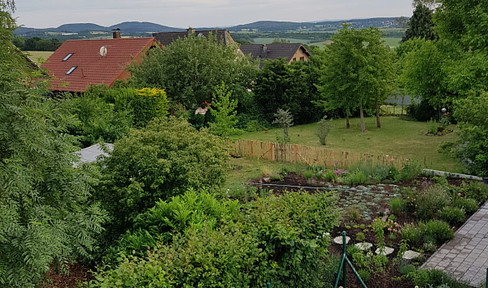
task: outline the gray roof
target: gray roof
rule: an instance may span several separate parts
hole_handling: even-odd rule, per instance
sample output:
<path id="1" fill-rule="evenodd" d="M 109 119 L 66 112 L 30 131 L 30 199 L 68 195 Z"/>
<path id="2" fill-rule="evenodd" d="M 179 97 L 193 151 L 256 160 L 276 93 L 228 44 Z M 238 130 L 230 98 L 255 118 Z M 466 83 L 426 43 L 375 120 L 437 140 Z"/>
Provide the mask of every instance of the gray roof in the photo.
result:
<path id="1" fill-rule="evenodd" d="M 306 48 L 300 43 L 279 43 L 275 44 L 244 44 L 240 45 L 241 51 L 245 54 L 251 54 L 253 59 L 259 59 L 264 60 L 268 59 L 275 60 L 279 58 L 284 58 L 288 62 L 290 62 L 297 51 L 300 49 L 306 54 L 310 57 L 310 54 Z"/>
<path id="2" fill-rule="evenodd" d="M 106 143 L 102 145 L 106 148 L 104 149 L 101 144 L 96 144 L 80 150 L 80 151 L 76 152 L 76 154 L 80 156 L 80 158 L 78 162 L 73 164 L 73 168 L 74 166 L 76 168 L 79 164 L 96 162 L 99 158 L 101 156 L 106 157 L 110 155 L 106 152 L 110 152 L 113 151 L 114 144 Z"/>

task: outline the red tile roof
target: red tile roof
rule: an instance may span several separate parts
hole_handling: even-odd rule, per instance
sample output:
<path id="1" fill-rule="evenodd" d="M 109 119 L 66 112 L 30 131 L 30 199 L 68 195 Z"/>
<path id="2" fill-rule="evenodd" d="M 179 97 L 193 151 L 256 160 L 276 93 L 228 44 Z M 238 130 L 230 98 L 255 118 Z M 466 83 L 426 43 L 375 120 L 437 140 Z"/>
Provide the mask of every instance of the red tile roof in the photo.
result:
<path id="1" fill-rule="evenodd" d="M 144 52 L 156 44 L 155 38 L 119 38 L 117 39 L 83 40 L 69 40 L 63 43 L 47 60 L 41 67 L 48 70 L 52 78 L 48 88 L 52 90 L 80 92 L 84 92 L 87 87 L 92 84 L 105 84 L 110 87 L 117 80 L 124 80 L 130 78 L 130 73 L 125 71 L 125 67 L 134 60 L 141 61 Z M 100 50 L 103 45 L 107 50 L 106 56 L 102 57 L 100 54 Z M 62 61 L 69 53 L 73 54 L 66 61 Z M 69 70 L 76 66 L 70 75 L 65 75 Z"/>

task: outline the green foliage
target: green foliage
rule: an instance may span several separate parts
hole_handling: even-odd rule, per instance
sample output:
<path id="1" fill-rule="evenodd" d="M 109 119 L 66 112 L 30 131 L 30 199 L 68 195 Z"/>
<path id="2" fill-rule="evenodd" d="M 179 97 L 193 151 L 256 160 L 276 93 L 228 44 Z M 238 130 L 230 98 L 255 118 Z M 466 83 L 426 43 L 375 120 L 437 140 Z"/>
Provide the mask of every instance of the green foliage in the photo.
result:
<path id="1" fill-rule="evenodd" d="M 356 241 L 361 242 L 363 242 L 365 239 L 365 234 L 362 232 L 358 232 L 356 235 Z"/>
<path id="2" fill-rule="evenodd" d="M 285 144 L 289 142 L 290 140 L 289 134 L 288 132 L 290 127 L 294 125 L 293 122 L 293 117 L 290 112 L 289 110 L 284 110 L 280 108 L 277 111 L 274 115 L 275 118 L 272 123 L 276 124 L 282 128 L 283 130 L 283 135 L 279 140 L 280 143 Z"/>
<path id="3" fill-rule="evenodd" d="M 435 40 L 438 38 L 434 31 L 433 15 L 433 11 L 426 6 L 419 2 L 416 6 L 412 16 L 409 21 L 409 26 L 405 33 L 404 37 L 402 39 L 403 42 L 411 39 L 418 38 L 428 40 Z"/>
<path id="4" fill-rule="evenodd" d="M 472 96 L 458 102 L 457 103 L 457 107 L 454 114 L 457 120 L 462 123 L 461 126 L 460 140 L 458 141 L 458 145 L 454 148 L 454 152 L 460 159 L 463 164 L 471 173 L 484 177 L 488 177 L 488 116 L 486 112 L 488 108 L 488 93 L 484 93 L 479 96 Z"/>
<path id="5" fill-rule="evenodd" d="M 446 98 L 446 69 L 444 64 L 445 58 L 442 52 L 438 47 L 434 41 L 422 41 L 417 49 L 410 52 L 404 57 L 403 70 L 401 78 L 403 84 L 407 92 L 413 95 L 420 97 L 420 99 L 428 101 L 428 103 L 437 109 L 440 109 L 445 102 Z"/>
<path id="6" fill-rule="evenodd" d="M 431 119 L 435 118 L 439 115 L 438 114 L 435 108 L 430 104 L 429 104 L 428 100 L 422 99 L 421 99 L 419 103 L 413 103 L 407 106 L 406 111 L 408 116 L 418 121 L 427 121 Z"/>
<path id="7" fill-rule="evenodd" d="M 0 237 L 0 287 L 39 287 L 44 280 L 51 264 L 63 265 L 68 258 L 74 261 L 83 258 L 88 259 L 96 248 L 95 237 L 102 230 L 101 225 L 105 218 L 104 214 L 98 205 L 90 202 L 92 187 L 95 181 L 89 167 L 73 168 L 75 145 L 75 138 L 66 134 L 66 121 L 71 119 L 54 99 L 47 99 L 41 95 L 47 92 L 42 83 L 32 84 L 32 77 L 40 80 L 41 75 L 24 73 L 29 69 L 25 60 L 20 56 L 11 42 L 11 29 L 16 25 L 9 13 L 4 10 L 11 1 L 0 1 L 0 72 Z"/>
<path id="8" fill-rule="evenodd" d="M 360 210 L 356 207 L 352 206 L 345 209 L 344 214 L 344 218 L 348 221 L 352 223 L 357 223 L 361 218 Z"/>
<path id="9" fill-rule="evenodd" d="M 187 37 L 173 41 L 170 45 L 161 49 L 152 49 L 147 57 L 145 57 L 140 65 L 134 63 L 129 69 L 133 76 L 130 81 L 137 87 L 154 87 L 163 88 L 172 100 L 193 109 L 206 101 L 211 103 L 214 89 L 223 82 L 227 84 L 234 98 L 242 102 L 240 98 L 245 97 L 247 89 L 251 87 L 251 83 L 257 70 L 257 66 L 252 64 L 242 54 L 238 53 L 237 47 L 233 45 L 225 45 L 223 40 L 218 43 L 216 35 L 209 35 L 208 39 L 204 37 L 199 37 L 191 32 Z"/>
<path id="10" fill-rule="evenodd" d="M 481 182 L 475 181 L 474 181 L 467 183 L 469 184 L 464 183 L 460 187 L 459 193 L 460 193 L 466 197 L 471 199 L 475 199 L 479 204 L 481 204 L 488 200 L 488 186 L 485 184 Z"/>
<path id="11" fill-rule="evenodd" d="M 367 179 L 366 175 L 361 171 L 355 171 L 347 175 L 343 180 L 344 183 L 348 185 L 357 185 L 366 183 Z"/>
<path id="12" fill-rule="evenodd" d="M 453 206 L 464 210 L 465 212 L 466 210 L 466 214 L 471 214 L 477 211 L 479 207 L 478 204 L 478 203 L 475 199 L 458 197 L 452 203 Z"/>
<path id="13" fill-rule="evenodd" d="M 318 99 L 318 93 L 315 84 L 320 76 L 321 70 L 321 58 L 312 56 L 307 62 L 300 61 L 287 64 L 284 59 L 280 59 L 272 61 L 265 61 L 262 68 L 258 73 L 254 91 L 256 104 L 263 118 L 269 122 L 273 121 L 273 115 L 278 109 L 289 110 L 297 124 L 310 123 L 320 119 L 320 110 L 310 103 Z"/>
<path id="14" fill-rule="evenodd" d="M 231 99 L 231 91 L 229 91 L 227 86 L 222 81 L 222 84 L 216 88 L 213 98 L 212 106 L 210 106 L 210 113 L 214 118 L 214 122 L 209 122 L 209 130 L 212 134 L 226 138 L 230 135 L 234 135 L 242 131 L 233 127 L 239 122 L 236 118 L 237 111 L 236 110 L 238 102 Z"/>
<path id="15" fill-rule="evenodd" d="M 364 282 L 368 281 L 371 277 L 371 272 L 369 270 L 365 269 L 360 269 L 357 271 L 360 277 Z"/>
<path id="16" fill-rule="evenodd" d="M 330 120 L 326 120 L 327 116 L 324 116 L 319 122 L 317 127 L 317 131 L 316 134 L 319 139 L 320 144 L 322 145 L 326 145 L 326 139 L 330 131 Z"/>
<path id="17" fill-rule="evenodd" d="M 390 200 L 390 207 L 393 214 L 397 215 L 401 213 L 405 210 L 405 205 L 402 198 L 400 197 L 395 197 Z"/>
<path id="18" fill-rule="evenodd" d="M 235 201 L 218 202 L 212 195 L 205 192 L 199 193 L 190 191 L 183 196 L 174 198 L 171 202 L 160 202 L 151 210 L 138 218 L 135 227 L 141 228 L 159 239 L 156 248 L 141 248 L 137 253 L 147 251 L 146 256 L 123 256 L 120 265 L 99 271 L 88 287 L 142 287 L 258 287 L 269 281 L 276 287 L 324 287 L 324 278 L 332 279 L 337 259 L 328 259 L 327 250 L 329 239 L 325 234 L 338 223 L 338 212 L 334 207 L 335 199 L 329 194 L 288 193 L 280 197 L 259 198 L 243 207 Z"/>
<path id="19" fill-rule="evenodd" d="M 418 218 L 424 220 L 432 219 L 438 215 L 439 211 L 450 204 L 451 200 L 449 193 L 446 188 L 440 185 L 432 185 L 419 192 L 416 201 L 416 210 Z"/>
<path id="20" fill-rule="evenodd" d="M 467 283 L 459 282 L 454 279 L 450 278 L 445 272 L 438 270 L 426 270 L 420 269 L 416 271 L 408 274 L 408 278 L 411 278 L 416 286 L 423 287 L 439 287 L 462 288 L 466 288 L 471 287 Z M 446 284 L 448 286 L 442 286 Z"/>
<path id="21" fill-rule="evenodd" d="M 406 241 L 411 245 L 417 247 L 421 247 L 425 243 L 430 243 L 440 245 L 454 237 L 454 231 L 450 228 L 449 224 L 443 221 L 439 220 L 431 220 L 426 223 L 420 222 L 416 225 L 412 224 L 407 224 L 402 228 L 401 233 L 402 239 Z"/>
<path id="22" fill-rule="evenodd" d="M 314 173 L 314 171 L 312 170 L 305 170 L 303 174 L 305 178 L 310 179 L 313 177 Z"/>
<path id="23" fill-rule="evenodd" d="M 319 90 L 321 94 L 321 100 L 315 103 L 326 111 L 341 109 L 348 117 L 359 108 L 361 120 L 361 130 L 365 131 L 363 116 L 363 109 L 377 107 L 387 98 L 393 78 L 392 67 L 393 60 L 392 53 L 381 39 L 379 30 L 372 28 L 368 29 L 356 30 L 346 25 L 331 38 L 332 43 L 324 54 L 324 70 L 320 79 Z"/>
<path id="24" fill-rule="evenodd" d="M 453 207 L 447 206 L 442 209 L 439 214 L 439 218 L 442 220 L 447 222 L 452 225 L 457 225 L 463 223 L 465 219 L 466 213 L 463 209 L 457 207 Z"/>
<path id="25" fill-rule="evenodd" d="M 204 131 L 197 131 L 182 119 L 170 117 L 156 120 L 150 123 L 144 128 L 140 130 L 132 130 L 129 136 L 115 143 L 114 150 L 109 158 L 103 162 L 103 179 L 97 194 L 103 205 L 110 213 L 113 218 L 112 223 L 107 227 L 110 238 L 124 232 L 131 224 L 134 217 L 152 207 L 161 199 L 168 199 L 172 196 L 181 194 L 190 188 L 206 187 L 210 189 L 221 185 L 225 178 L 228 156 L 224 147 L 218 138 Z"/>

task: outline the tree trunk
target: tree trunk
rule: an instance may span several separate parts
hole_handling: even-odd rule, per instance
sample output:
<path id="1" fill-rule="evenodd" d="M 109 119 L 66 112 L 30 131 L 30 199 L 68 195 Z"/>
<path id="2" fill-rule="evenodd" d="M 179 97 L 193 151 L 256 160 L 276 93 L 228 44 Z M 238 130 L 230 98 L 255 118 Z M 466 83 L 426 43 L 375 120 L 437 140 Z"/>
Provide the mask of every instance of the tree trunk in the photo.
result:
<path id="1" fill-rule="evenodd" d="M 362 132 L 366 132 L 366 130 L 364 121 L 363 106 L 361 102 L 360 105 L 360 118 L 361 130 Z"/>
<path id="2" fill-rule="evenodd" d="M 378 98 L 376 98 L 376 118 L 377 128 L 381 128 L 380 115 L 380 106 L 378 102 Z"/>
<path id="3" fill-rule="evenodd" d="M 349 116 L 346 112 L 346 128 L 349 129 L 350 127 Z"/>

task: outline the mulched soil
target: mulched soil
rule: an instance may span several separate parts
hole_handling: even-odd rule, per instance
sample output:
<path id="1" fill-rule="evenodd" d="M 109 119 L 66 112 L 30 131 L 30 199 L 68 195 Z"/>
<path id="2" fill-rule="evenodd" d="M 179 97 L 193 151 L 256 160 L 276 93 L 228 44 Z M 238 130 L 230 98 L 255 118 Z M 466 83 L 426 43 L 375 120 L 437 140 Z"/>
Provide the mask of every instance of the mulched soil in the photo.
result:
<path id="1" fill-rule="evenodd" d="M 89 268 L 86 267 L 80 264 L 68 264 L 68 274 L 64 274 L 56 271 L 51 267 L 50 271 L 47 277 L 49 282 L 42 286 L 42 288 L 74 288 L 79 287 L 78 284 L 89 280 L 90 278 Z"/>

